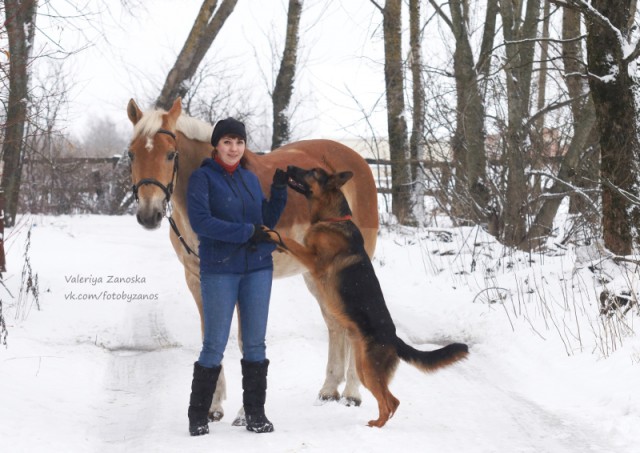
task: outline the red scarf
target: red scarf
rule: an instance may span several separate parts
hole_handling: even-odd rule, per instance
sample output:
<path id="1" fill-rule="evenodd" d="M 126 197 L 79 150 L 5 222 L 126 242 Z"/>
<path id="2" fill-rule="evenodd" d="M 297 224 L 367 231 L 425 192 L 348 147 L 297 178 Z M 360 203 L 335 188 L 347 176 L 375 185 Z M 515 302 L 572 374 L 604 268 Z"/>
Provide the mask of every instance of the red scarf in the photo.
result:
<path id="1" fill-rule="evenodd" d="M 214 157 L 215 162 L 216 162 L 221 166 L 222 166 L 225 171 L 231 175 L 238 167 L 240 163 L 240 161 L 232 165 L 225 164 L 219 157 L 217 153 Z"/>

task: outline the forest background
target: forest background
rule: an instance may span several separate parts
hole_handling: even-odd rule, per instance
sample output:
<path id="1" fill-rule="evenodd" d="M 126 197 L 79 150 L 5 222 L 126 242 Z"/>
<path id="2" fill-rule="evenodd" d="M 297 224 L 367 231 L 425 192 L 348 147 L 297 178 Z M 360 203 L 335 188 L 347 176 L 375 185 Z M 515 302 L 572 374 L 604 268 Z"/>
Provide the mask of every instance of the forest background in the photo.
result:
<path id="1" fill-rule="evenodd" d="M 0 30 L 0 102 L 2 181 L 5 224 L 13 226 L 19 213 L 126 213 L 132 206 L 126 149 L 128 136 L 124 122 L 124 106 L 128 96 L 152 107 L 166 108 L 179 96 L 187 113 L 212 122 L 232 114 L 249 125 L 251 147 L 262 152 L 300 138 L 334 135 L 357 141 L 374 158 L 381 159 L 390 172 L 379 188 L 388 194 L 382 207 L 400 225 L 429 225 L 437 215 L 444 215 L 456 226 L 478 225 L 506 246 L 526 251 L 543 250 L 550 237 L 560 244 L 602 242 L 603 248 L 617 260 L 629 260 L 639 238 L 638 89 L 637 59 L 640 53 L 636 0 L 595 0 L 435 1 L 401 0 L 348 2 L 300 0 L 261 2 L 248 0 L 190 1 L 176 11 L 174 2 L 51 0 L 5 0 L 0 6 L 6 22 Z M 569 204 L 568 224 L 559 238 L 553 222 L 563 201 Z M 92 89 L 96 80 L 101 94 L 89 101 Z"/>

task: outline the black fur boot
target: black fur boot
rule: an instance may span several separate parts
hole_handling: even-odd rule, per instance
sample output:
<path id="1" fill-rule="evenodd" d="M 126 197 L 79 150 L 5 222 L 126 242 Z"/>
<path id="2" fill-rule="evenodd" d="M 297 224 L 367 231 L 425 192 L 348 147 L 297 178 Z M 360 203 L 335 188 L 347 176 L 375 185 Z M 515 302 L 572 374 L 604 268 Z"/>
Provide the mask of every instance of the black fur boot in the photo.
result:
<path id="1" fill-rule="evenodd" d="M 275 431 L 273 425 L 267 418 L 265 414 L 264 408 L 266 396 L 268 360 L 261 362 L 250 362 L 241 360 L 243 378 L 242 382 L 243 390 L 243 402 L 246 418 L 246 429 L 258 433 L 263 433 Z"/>
<path id="2" fill-rule="evenodd" d="M 194 368 L 191 389 L 190 401 L 188 410 L 189 430 L 191 436 L 197 436 L 209 433 L 208 422 L 208 413 L 221 369 L 221 365 L 211 368 L 202 367 L 198 362 L 194 362 Z"/>

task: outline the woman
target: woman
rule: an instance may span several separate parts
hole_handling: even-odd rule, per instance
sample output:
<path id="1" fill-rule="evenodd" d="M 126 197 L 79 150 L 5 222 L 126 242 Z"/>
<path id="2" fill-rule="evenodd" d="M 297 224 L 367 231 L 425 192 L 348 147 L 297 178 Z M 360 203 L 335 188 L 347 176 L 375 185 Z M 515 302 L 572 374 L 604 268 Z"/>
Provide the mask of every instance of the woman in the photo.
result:
<path id="1" fill-rule="evenodd" d="M 209 433 L 208 412 L 221 368 L 221 363 L 228 338 L 234 310 L 237 302 L 242 335 L 242 348 L 243 400 L 248 430 L 261 433 L 274 431 L 273 424 L 266 418 L 264 410 L 268 361 L 266 357 L 265 338 L 273 271 L 272 253 L 275 247 L 262 227 L 274 228 L 285 206 L 287 197 L 287 174 L 278 168 L 274 174 L 270 199 L 266 201 L 256 175 L 243 167 L 246 137 L 245 124 L 232 118 L 227 118 L 216 123 L 211 140 L 213 147 L 212 158 L 205 159 L 200 168 L 190 176 L 187 194 L 189 220 L 199 239 L 200 275 L 204 321 L 204 336 L 202 350 L 194 368 L 191 397 L 188 413 L 190 434 L 195 436 Z"/>

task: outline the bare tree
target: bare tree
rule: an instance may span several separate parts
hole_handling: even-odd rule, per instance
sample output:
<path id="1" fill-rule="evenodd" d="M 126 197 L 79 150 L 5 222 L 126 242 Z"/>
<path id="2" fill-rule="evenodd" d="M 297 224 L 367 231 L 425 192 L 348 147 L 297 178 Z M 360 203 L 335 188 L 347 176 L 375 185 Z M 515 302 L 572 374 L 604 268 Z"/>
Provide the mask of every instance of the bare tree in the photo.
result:
<path id="1" fill-rule="evenodd" d="M 496 31 L 496 25 L 499 9 L 499 5 L 498 0 L 487 0 L 487 4 L 484 23 L 481 46 L 477 64 L 478 72 L 485 84 L 489 77 L 491 69 L 491 59 L 493 55 L 493 49 Z"/>
<path id="2" fill-rule="evenodd" d="M 573 133 L 568 148 L 552 186 L 542 194 L 541 198 L 545 200 L 536 215 L 527 236 L 527 241 L 533 246 L 539 245 L 551 233 L 554 219 L 564 195 L 568 192 L 575 192 L 571 196 L 572 210 L 587 224 L 595 221 L 594 216 L 597 212 L 597 192 L 596 188 L 598 175 L 599 157 L 597 142 L 596 114 L 585 76 L 586 70 L 582 49 L 583 39 L 580 28 L 580 12 L 566 7 L 563 11 L 562 26 L 562 57 L 564 68 L 564 73 L 573 121 Z"/>
<path id="3" fill-rule="evenodd" d="M 107 117 L 97 117 L 92 119 L 88 125 L 85 133 L 81 138 L 81 144 L 77 151 L 86 157 L 110 157 L 123 154 L 127 145 L 126 136 L 118 132 L 115 122 L 111 119 Z"/>
<path id="4" fill-rule="evenodd" d="M 274 89 L 272 94 L 273 112 L 273 129 L 271 149 L 277 148 L 290 140 L 290 129 L 289 118 L 287 111 L 291 100 L 296 69 L 297 61 L 297 54 L 299 39 L 299 27 L 302 9 L 303 0 L 289 0 L 287 19 L 287 27 L 285 45 Z"/>
<path id="5" fill-rule="evenodd" d="M 550 31 L 550 0 L 544 0 L 544 4 L 542 22 L 542 33 L 540 43 L 540 62 L 538 72 L 537 111 L 543 111 L 546 104 L 546 88 L 548 72 L 549 47 Z M 545 114 L 540 114 L 535 122 L 535 135 L 537 140 L 541 140 L 544 124 Z"/>
<path id="6" fill-rule="evenodd" d="M 590 2 L 572 0 L 571 4 L 581 7 L 587 19 L 587 43 L 589 79 L 600 135 L 603 221 L 603 233 L 605 246 L 615 254 L 628 255 L 632 249 L 633 224 L 637 226 L 640 214 L 629 200 L 628 194 L 637 199 L 638 170 L 637 166 L 639 142 L 637 132 L 637 110 L 634 99 L 638 84 L 630 72 L 629 66 L 640 54 L 640 42 L 636 41 L 632 12 L 635 8 L 636 0 L 594 0 Z M 627 52 L 629 44 L 633 45 L 633 51 Z"/>
<path id="7" fill-rule="evenodd" d="M 599 200 L 598 186 L 600 159 L 599 136 L 598 129 L 595 125 L 595 109 L 589 89 L 587 74 L 587 65 L 583 50 L 585 40 L 581 28 L 581 12 L 573 8 L 563 8 L 562 31 L 562 58 L 569 97 L 575 101 L 571 105 L 571 110 L 575 125 L 574 139 L 585 140 L 584 150 L 575 169 L 575 184 L 584 194 L 588 194 L 588 200 L 579 194 L 571 195 L 570 212 L 582 216 L 586 223 L 590 225 L 599 225 L 599 213 L 590 208 Z M 589 136 L 581 139 L 578 134 L 578 127 L 588 121 L 590 128 L 583 132 Z"/>
<path id="8" fill-rule="evenodd" d="M 211 61 L 205 61 L 200 66 L 191 80 L 191 85 L 186 97 L 182 99 L 183 112 L 202 119 L 212 124 L 221 118 L 232 116 L 244 122 L 249 132 L 247 144 L 252 150 L 264 150 L 269 149 L 271 142 L 271 129 L 266 120 L 270 115 L 261 98 L 251 95 L 252 91 L 242 86 L 239 81 L 239 77 L 242 66 L 233 64 L 217 65 Z"/>
<path id="9" fill-rule="evenodd" d="M 412 198 L 412 187 L 407 125 L 405 118 L 404 87 L 404 78 L 402 56 L 402 31 L 402 0 L 387 0 L 383 8 L 374 0 L 370 0 L 380 11 L 383 16 L 383 27 L 385 58 L 384 66 L 387 108 L 387 124 L 389 139 L 390 156 L 392 171 L 392 212 L 401 224 L 416 224 L 411 208 Z"/>
<path id="10" fill-rule="evenodd" d="M 506 56 L 505 69 L 506 74 L 508 121 L 504 139 L 507 176 L 507 183 L 503 218 L 504 226 L 501 236 L 504 243 L 508 245 L 520 245 L 526 236 L 527 194 L 524 153 L 527 131 L 523 126 L 529 117 L 529 111 L 535 44 L 540 8 L 540 0 L 528 0 L 524 6 L 524 18 L 520 9 L 520 2 L 500 2 L 500 12 L 502 17 Z"/>
<path id="11" fill-rule="evenodd" d="M 453 214 L 456 218 L 483 222 L 487 216 L 485 210 L 489 202 L 489 192 L 486 177 L 485 122 L 485 108 L 481 90 L 481 79 L 480 64 L 476 64 L 470 40 L 468 9 L 468 2 L 461 0 L 453 0 L 449 1 L 450 19 L 435 0 L 429 1 L 451 30 L 455 40 L 455 48 L 453 58 L 453 65 L 456 88 L 456 125 L 454 134 L 451 140 L 455 173 L 455 196 L 453 202 Z M 483 39 L 483 52 L 489 52 L 494 40 L 496 16 L 486 18 L 489 25 L 485 27 Z M 487 12 L 497 15 L 497 7 L 488 7 Z M 485 71 L 489 68 L 489 59 L 480 57 L 486 66 Z"/>
<path id="12" fill-rule="evenodd" d="M 216 11 L 218 0 L 204 0 L 190 33 L 174 65 L 168 74 L 156 103 L 156 107 L 169 109 L 177 97 L 184 97 L 189 89 L 189 83 L 217 35 L 226 21 L 233 11 L 238 0 L 223 0 L 219 7 Z"/>
<path id="13" fill-rule="evenodd" d="M 419 162 L 424 158 L 425 138 L 425 94 L 423 77 L 422 44 L 421 46 L 422 36 L 420 0 L 409 0 L 410 59 L 410 68 L 412 80 L 412 119 L 411 134 L 409 139 L 411 178 L 413 182 L 412 199 L 411 204 L 414 218 L 418 221 L 422 221 L 425 217 L 424 209 L 425 179 L 423 170 Z"/>
<path id="14" fill-rule="evenodd" d="M 5 24 L 7 31 L 9 50 L 9 95 L 6 108 L 7 112 L 3 132 L 2 157 L 4 166 L 2 176 L 1 186 L 5 193 L 6 201 L 5 221 L 7 226 L 13 226 L 16 219 L 26 127 L 28 116 L 29 88 L 30 73 L 29 66 L 32 60 L 33 47 L 35 35 L 38 0 L 5 0 Z"/>
<path id="15" fill-rule="evenodd" d="M 596 117 L 601 156 L 600 169 L 602 204 L 602 226 L 605 246 L 614 253 L 623 255 L 631 252 L 634 233 L 637 238 L 637 225 L 640 218 L 637 188 L 638 183 L 637 150 L 639 145 L 637 123 L 638 110 L 634 100 L 634 93 L 638 88 L 638 83 L 630 71 L 630 64 L 640 56 L 640 44 L 634 23 L 637 0 L 616 1 L 608 0 L 551 0 L 556 4 L 579 11 L 586 17 L 587 33 L 587 52 L 588 78 Z"/>
<path id="16" fill-rule="evenodd" d="M 425 100 L 425 96 L 422 73 L 423 69 L 422 57 L 422 53 L 421 13 L 419 0 L 409 0 L 409 7 L 410 33 L 410 67 L 412 78 L 412 124 L 410 140 L 411 170 L 412 169 L 411 175 L 413 180 L 417 179 L 420 173 L 418 170 L 418 163 L 422 158 L 422 154 L 421 150 L 424 145 Z"/>

